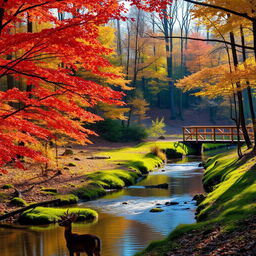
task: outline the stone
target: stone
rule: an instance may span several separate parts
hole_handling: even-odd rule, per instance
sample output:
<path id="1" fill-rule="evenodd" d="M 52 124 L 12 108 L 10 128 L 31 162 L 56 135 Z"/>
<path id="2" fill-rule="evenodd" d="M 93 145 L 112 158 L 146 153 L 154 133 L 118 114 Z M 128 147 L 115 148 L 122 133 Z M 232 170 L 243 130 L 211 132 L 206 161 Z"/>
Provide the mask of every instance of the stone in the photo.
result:
<path id="1" fill-rule="evenodd" d="M 193 198 L 192 200 L 196 201 L 196 205 L 198 205 L 204 200 L 206 196 L 203 194 L 196 194 Z"/>
<path id="2" fill-rule="evenodd" d="M 171 149 L 166 149 L 165 152 L 167 159 L 169 159 L 182 158 L 183 154 L 176 151 L 177 150 Z"/>
<path id="3" fill-rule="evenodd" d="M 73 150 L 69 149 L 65 149 L 65 150 L 62 155 L 63 156 L 69 155 L 73 155 L 74 154 Z"/>
<path id="4" fill-rule="evenodd" d="M 170 202 L 166 202 L 165 204 L 166 206 L 177 205 L 180 203 L 178 202 L 172 201 Z"/>
<path id="5" fill-rule="evenodd" d="M 144 187 L 147 188 L 157 188 L 164 189 L 168 189 L 169 185 L 170 184 L 164 183 L 163 184 L 153 185 L 148 185 Z"/>
<path id="6" fill-rule="evenodd" d="M 165 211 L 161 208 L 153 208 L 149 211 L 151 212 L 155 212 L 153 213 Z"/>

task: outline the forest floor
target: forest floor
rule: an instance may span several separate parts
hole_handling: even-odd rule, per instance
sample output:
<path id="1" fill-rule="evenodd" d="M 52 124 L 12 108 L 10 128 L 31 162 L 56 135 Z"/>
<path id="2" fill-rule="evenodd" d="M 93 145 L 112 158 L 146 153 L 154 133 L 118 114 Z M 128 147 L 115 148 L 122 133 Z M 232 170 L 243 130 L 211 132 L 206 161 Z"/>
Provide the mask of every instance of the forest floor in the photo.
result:
<path id="1" fill-rule="evenodd" d="M 55 198 L 55 196 L 40 190 L 43 188 L 56 188 L 60 194 L 67 194 L 73 188 L 80 184 L 84 175 L 95 171 L 113 169 L 117 168 L 116 164 L 105 159 L 87 159 L 97 154 L 98 155 L 103 151 L 107 151 L 119 148 L 135 146 L 137 143 L 112 143 L 102 139 L 94 138 L 94 144 L 84 146 L 78 145 L 73 145 L 67 149 L 73 150 L 73 155 L 68 155 L 64 156 L 62 155 L 66 148 L 60 148 L 58 154 L 58 168 L 48 168 L 46 172 L 43 173 L 44 166 L 30 163 L 25 164 L 26 170 L 18 169 L 10 165 L 7 168 L 9 174 L 2 174 L 0 177 L 0 214 L 14 210 L 19 207 L 9 204 L 9 199 L 13 197 L 15 192 L 14 187 L 19 190 L 22 194 L 22 198 L 28 203 L 44 201 L 50 200 Z M 7 184 L 11 184 L 14 188 L 2 189 L 2 187 Z M 31 188 L 33 188 L 29 191 L 23 193 L 21 192 Z M 58 176 L 58 170 L 61 170 L 61 174 Z"/>

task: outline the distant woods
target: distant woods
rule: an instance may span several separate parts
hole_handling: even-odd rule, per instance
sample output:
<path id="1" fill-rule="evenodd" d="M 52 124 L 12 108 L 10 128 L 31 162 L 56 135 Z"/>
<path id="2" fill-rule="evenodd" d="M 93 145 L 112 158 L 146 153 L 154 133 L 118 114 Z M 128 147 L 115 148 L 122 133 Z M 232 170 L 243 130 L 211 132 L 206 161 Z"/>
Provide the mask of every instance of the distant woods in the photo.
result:
<path id="1" fill-rule="evenodd" d="M 117 45 L 123 51 L 118 53 L 120 62 L 124 67 L 127 78 L 134 90 L 128 92 L 126 97 L 131 103 L 133 99 L 138 98 L 148 103 L 148 107 L 170 108 L 170 119 L 183 119 L 184 109 L 200 109 L 208 112 L 212 123 L 216 121 L 235 124 L 244 133 L 239 139 L 246 142 L 247 147 L 251 148 L 256 145 L 255 89 L 256 69 L 255 61 L 256 55 L 256 7 L 254 1 L 247 0 L 242 2 L 238 1 L 205 0 L 201 1 L 183 0 L 185 1 L 174 1 L 163 10 L 162 14 L 146 13 L 135 8 L 130 9 L 129 17 L 134 18 L 135 21 L 128 20 L 124 22 L 118 22 Z M 254 126 L 255 141 L 250 140 L 246 127 L 248 125 Z M 127 116 L 129 124 L 133 110 L 132 102 L 129 106 L 131 114 Z M 240 149 L 238 155 L 242 155 Z"/>

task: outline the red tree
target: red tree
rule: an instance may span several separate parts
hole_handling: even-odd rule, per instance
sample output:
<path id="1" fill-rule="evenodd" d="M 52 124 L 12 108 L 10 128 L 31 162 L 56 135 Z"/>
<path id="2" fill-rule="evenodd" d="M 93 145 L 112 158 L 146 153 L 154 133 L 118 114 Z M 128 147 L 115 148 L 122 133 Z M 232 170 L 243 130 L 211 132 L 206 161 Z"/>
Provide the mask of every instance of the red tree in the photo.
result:
<path id="1" fill-rule="evenodd" d="M 76 76 L 76 71 L 81 68 L 103 77 L 117 78 L 115 74 L 104 72 L 110 64 L 104 57 L 109 54 L 110 50 L 104 47 L 98 40 L 98 27 L 106 23 L 111 19 L 126 19 L 121 15 L 125 10 L 124 6 L 116 0 L 32 0 L 0 0 L 0 80 L 2 85 L 0 95 L 0 167 L 14 159 L 18 166 L 22 167 L 16 155 L 29 157 L 37 161 L 48 161 L 40 152 L 32 149 L 30 145 L 38 143 L 38 140 L 48 140 L 53 139 L 56 133 L 65 135 L 81 143 L 88 142 L 87 135 L 93 133 L 80 125 L 84 122 L 95 122 L 101 118 L 85 110 L 99 102 L 111 104 L 121 104 L 122 93 Z M 141 1 L 133 0 L 132 3 L 148 11 L 164 9 L 167 0 L 162 1 L 148 0 L 142 6 Z M 33 30 L 32 24 L 40 24 L 48 23 L 48 28 Z M 59 20 L 56 13 L 65 13 L 66 18 Z M 28 26 L 26 32 L 19 32 L 24 25 Z M 8 85 L 4 88 L 4 83 Z"/>

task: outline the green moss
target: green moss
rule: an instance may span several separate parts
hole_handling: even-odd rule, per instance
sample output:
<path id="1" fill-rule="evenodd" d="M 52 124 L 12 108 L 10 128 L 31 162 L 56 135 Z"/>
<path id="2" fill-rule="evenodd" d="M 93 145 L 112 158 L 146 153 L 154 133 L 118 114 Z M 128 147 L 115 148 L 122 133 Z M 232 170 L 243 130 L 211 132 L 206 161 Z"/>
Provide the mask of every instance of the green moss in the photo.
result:
<path id="1" fill-rule="evenodd" d="M 115 189 L 122 188 L 127 185 L 130 185 L 135 183 L 139 175 L 132 171 L 119 170 L 117 169 L 118 170 L 113 170 L 101 171 L 86 175 L 86 179 L 88 179 L 96 182 L 104 188 L 107 189 Z"/>
<path id="2" fill-rule="evenodd" d="M 41 191 L 46 192 L 48 192 L 56 194 L 58 192 L 56 188 L 41 188 Z"/>
<path id="3" fill-rule="evenodd" d="M 13 205 L 18 206 L 27 206 L 27 202 L 23 199 L 18 197 L 13 197 L 15 198 L 11 199 L 10 203 Z"/>
<path id="4" fill-rule="evenodd" d="M 56 199 L 60 199 L 60 203 L 59 201 L 58 205 L 66 205 L 75 204 L 77 203 L 79 199 L 76 195 L 72 194 L 69 194 L 65 195 L 60 195 L 56 196 Z"/>
<path id="5" fill-rule="evenodd" d="M 21 224 L 32 225 L 36 225 L 53 223 L 57 222 L 67 209 L 54 208 L 44 207 L 37 207 L 24 212 L 20 215 L 19 222 Z M 86 220 L 92 220 L 98 217 L 97 212 L 93 210 L 85 208 L 70 208 L 68 213 L 79 213 L 79 221 Z"/>
<path id="6" fill-rule="evenodd" d="M 151 171 L 153 171 L 156 167 L 160 167 L 163 163 L 163 162 L 160 158 L 156 156 L 151 153 L 149 153 L 142 157 L 141 156 L 140 160 L 132 160 L 127 162 L 126 165 L 127 167 L 136 171 L 139 173 L 146 174 Z"/>
<path id="7" fill-rule="evenodd" d="M 156 212 L 160 212 L 165 211 L 161 208 L 153 208 L 149 211 L 155 213 Z"/>
<path id="8" fill-rule="evenodd" d="M 163 255 L 171 249 L 178 246 L 174 241 L 185 233 L 197 230 L 200 231 L 211 228 L 216 225 L 220 225 L 222 230 L 231 230 L 235 229 L 239 222 L 247 218 L 252 215 L 256 214 L 256 185 L 255 181 L 256 165 L 256 157 L 246 157 L 238 160 L 236 151 L 220 154 L 208 159 L 206 163 L 207 168 L 203 179 L 204 185 L 210 192 L 200 204 L 197 209 L 199 213 L 197 217 L 198 223 L 190 225 L 180 225 L 164 240 L 152 243 L 144 251 L 135 255 L 146 255 L 147 252 L 151 252 L 154 256 L 153 252 L 157 252 L 157 255 Z"/>
<path id="9" fill-rule="evenodd" d="M 214 189 L 200 205 L 203 209 L 198 216 L 199 219 L 203 219 L 216 218 L 216 221 L 232 222 L 256 212 L 256 203 L 254 198 L 256 198 L 256 185 L 254 181 L 255 177 L 256 165 L 255 167 L 256 158 L 238 160 L 235 152 L 228 154 L 219 156 L 212 160 L 206 171 L 204 179 L 204 184 L 210 184 L 218 178 L 219 182 L 215 184 Z"/>
<path id="10" fill-rule="evenodd" d="M 97 198 L 106 194 L 106 192 L 104 188 L 99 184 L 97 182 L 93 182 L 89 184 L 87 184 L 76 189 L 71 193 L 75 194 L 79 199 L 88 200 L 92 200 Z"/>
<path id="11" fill-rule="evenodd" d="M 202 149 L 203 151 L 207 151 L 216 149 L 221 148 L 228 148 L 226 147 L 230 146 L 230 144 L 222 143 L 203 143 L 202 145 Z"/>
<path id="12" fill-rule="evenodd" d="M 2 189 L 8 189 L 13 188 L 15 187 L 11 184 L 6 184 L 2 186 Z"/>

